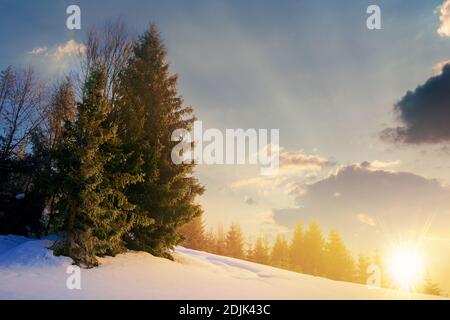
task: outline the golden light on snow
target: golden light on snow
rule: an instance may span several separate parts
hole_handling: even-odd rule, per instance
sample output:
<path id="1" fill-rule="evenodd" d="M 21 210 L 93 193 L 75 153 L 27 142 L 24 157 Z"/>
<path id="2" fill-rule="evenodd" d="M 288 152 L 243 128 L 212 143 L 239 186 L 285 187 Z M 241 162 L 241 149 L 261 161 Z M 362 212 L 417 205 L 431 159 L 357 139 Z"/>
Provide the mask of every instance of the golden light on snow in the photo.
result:
<path id="1" fill-rule="evenodd" d="M 425 271 L 424 260 L 423 254 L 413 245 L 402 244 L 392 249 L 388 262 L 388 271 L 396 286 L 402 289 L 408 290 L 412 290 L 423 280 Z"/>

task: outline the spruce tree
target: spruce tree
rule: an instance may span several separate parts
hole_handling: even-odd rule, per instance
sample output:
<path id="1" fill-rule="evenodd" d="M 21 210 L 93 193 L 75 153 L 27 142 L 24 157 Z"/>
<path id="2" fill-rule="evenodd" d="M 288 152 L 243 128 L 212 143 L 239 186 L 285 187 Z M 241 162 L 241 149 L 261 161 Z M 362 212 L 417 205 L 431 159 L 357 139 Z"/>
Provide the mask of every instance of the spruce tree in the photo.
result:
<path id="1" fill-rule="evenodd" d="M 331 231 L 329 235 L 328 240 L 325 246 L 324 255 L 324 274 L 327 278 L 335 280 L 346 281 L 354 281 L 355 277 L 354 262 L 352 257 L 348 249 L 347 249 L 340 236 L 336 231 Z"/>
<path id="2" fill-rule="evenodd" d="M 303 229 L 301 224 L 297 224 L 295 229 L 289 250 L 290 250 L 290 268 L 294 271 L 301 272 L 303 269 L 303 263 L 306 258 L 305 256 L 304 239 Z"/>
<path id="3" fill-rule="evenodd" d="M 171 158 L 172 148 L 180 141 L 172 141 L 172 133 L 177 129 L 190 130 L 194 121 L 191 107 L 186 107 L 177 91 L 177 76 L 169 74 L 169 65 L 166 58 L 166 52 L 157 29 L 152 25 L 137 42 L 133 50 L 133 56 L 122 76 L 118 95 L 117 110 L 119 122 L 118 134 L 125 143 L 123 147 L 131 156 L 129 160 L 130 169 L 143 176 L 143 181 L 127 189 L 126 193 L 131 203 L 135 204 L 139 223 L 135 224 L 128 235 L 127 242 L 129 248 L 147 251 L 155 255 L 170 257 L 170 249 L 182 240 L 178 232 L 179 227 L 201 214 L 201 208 L 195 201 L 197 196 L 203 193 L 203 188 L 192 174 L 195 165 L 191 163 L 178 165 L 173 163 Z"/>
<path id="4" fill-rule="evenodd" d="M 223 226 L 224 225 L 220 224 L 217 229 L 217 234 L 215 238 L 215 246 L 214 253 L 218 254 L 219 255 L 225 255 L 226 253 L 226 239 Z"/>
<path id="5" fill-rule="evenodd" d="M 272 249 L 271 256 L 270 261 L 271 259 L 271 265 L 275 266 L 275 267 L 287 269 L 289 265 L 289 248 L 287 240 L 282 236 L 277 236 L 276 240 Z"/>
<path id="6" fill-rule="evenodd" d="M 307 274 L 318 275 L 323 275 L 323 256 L 325 241 L 323 237 L 322 233 L 318 224 L 313 222 L 309 225 L 304 237 L 305 259 L 303 263 L 303 272 Z"/>
<path id="7" fill-rule="evenodd" d="M 116 134 L 116 129 L 109 119 L 111 107 L 104 93 L 106 73 L 102 67 L 91 71 L 87 81 L 84 86 L 83 99 L 78 106 L 78 116 L 75 123 L 66 123 L 64 141 L 57 155 L 59 173 L 57 182 L 61 187 L 60 200 L 58 204 L 58 208 L 62 215 L 65 232 L 64 240 L 56 246 L 56 252 L 72 257 L 76 263 L 88 267 L 97 266 L 96 256 L 113 255 L 124 250 L 123 236 L 129 231 L 135 220 L 133 214 L 134 206 L 129 203 L 122 191 L 128 186 L 140 180 L 140 176 L 122 172 L 123 154 L 117 152 L 119 143 Z"/>
<path id="8" fill-rule="evenodd" d="M 250 260 L 257 263 L 264 264 L 268 264 L 269 262 L 269 248 L 266 237 L 259 236 L 256 240 L 253 248 L 249 257 L 249 261 Z"/>
<path id="9" fill-rule="evenodd" d="M 180 228 L 179 231 L 183 238 L 183 242 L 180 244 L 186 247 L 197 250 L 205 250 L 206 246 L 205 239 L 204 224 L 202 216 L 200 216 L 195 218 L 191 221 Z"/>
<path id="10" fill-rule="evenodd" d="M 240 259 L 243 259 L 245 255 L 244 254 L 244 244 L 243 235 L 240 226 L 236 224 L 232 224 L 229 229 L 226 236 L 225 242 L 225 246 L 226 250 L 225 251 L 226 255 L 232 257 Z"/>
<path id="11" fill-rule="evenodd" d="M 216 237 L 213 231 L 213 230 L 209 229 L 211 230 L 206 231 L 204 237 L 204 251 L 212 253 L 216 253 Z"/>

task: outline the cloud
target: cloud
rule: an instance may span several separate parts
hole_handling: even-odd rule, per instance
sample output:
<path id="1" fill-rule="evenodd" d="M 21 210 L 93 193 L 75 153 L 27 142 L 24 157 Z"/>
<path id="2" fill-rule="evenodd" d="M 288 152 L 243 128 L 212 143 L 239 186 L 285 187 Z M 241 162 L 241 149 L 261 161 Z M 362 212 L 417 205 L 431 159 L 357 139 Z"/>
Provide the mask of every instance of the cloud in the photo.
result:
<path id="1" fill-rule="evenodd" d="M 79 43 L 73 40 L 70 40 L 65 43 L 57 45 L 52 46 L 51 48 L 45 47 L 47 46 L 35 47 L 27 53 L 33 58 L 32 63 L 36 64 L 39 67 L 43 68 L 48 71 L 59 71 L 63 70 L 72 65 L 76 62 L 76 58 L 85 53 L 86 49 L 85 45 L 83 43 Z"/>
<path id="2" fill-rule="evenodd" d="M 406 95 L 395 105 L 395 110 L 402 125 L 398 127 L 385 129 L 381 134 L 381 138 L 387 141 L 394 142 L 399 142 L 409 144 L 438 143 L 450 141 L 450 128 L 449 124 L 450 118 L 450 65 L 447 65 L 443 68 L 442 73 L 429 79 L 424 84 L 419 86 L 413 91 L 408 91 Z"/>
<path id="3" fill-rule="evenodd" d="M 330 166 L 334 165 L 334 163 L 318 155 L 311 155 L 305 154 L 302 150 L 298 151 L 287 151 L 281 150 L 280 157 L 280 168 L 297 168 L 301 170 L 316 169 L 320 169 L 323 167 Z"/>
<path id="4" fill-rule="evenodd" d="M 274 220 L 281 225 L 292 227 L 299 222 L 317 221 L 326 229 L 335 228 L 347 236 L 351 237 L 359 235 L 360 239 L 353 240 L 377 243 L 380 239 L 380 232 L 397 234 L 420 232 L 430 219 L 434 217 L 432 227 L 435 234 L 445 234 L 450 226 L 450 189 L 440 184 L 437 180 L 429 179 L 407 172 L 394 172 L 382 170 L 375 170 L 366 163 L 341 167 L 336 172 L 321 180 L 314 183 L 301 186 L 306 190 L 301 194 L 297 194 L 295 201 L 296 207 L 274 210 Z"/>
<path id="5" fill-rule="evenodd" d="M 273 214 L 274 213 L 270 210 L 259 213 L 256 219 L 260 220 L 260 232 L 263 234 L 268 235 L 273 237 L 274 236 L 281 234 L 286 234 L 290 232 L 290 229 L 287 227 L 279 224 L 275 222 Z"/>
<path id="6" fill-rule="evenodd" d="M 52 55 L 57 59 L 63 59 L 67 57 L 71 57 L 76 56 L 80 54 L 83 54 L 86 50 L 86 49 L 85 45 L 81 43 L 77 43 L 77 42 L 73 40 L 70 40 L 64 44 L 56 46 L 56 47 L 53 51 Z"/>
<path id="7" fill-rule="evenodd" d="M 367 215 L 363 213 L 361 213 L 356 215 L 357 220 L 364 224 L 366 224 L 370 226 L 376 226 L 374 219 Z"/>
<path id="8" fill-rule="evenodd" d="M 252 186 L 263 188 L 270 187 L 276 187 L 278 186 L 286 180 L 282 179 L 276 176 L 258 176 L 256 177 L 255 177 L 244 179 L 237 180 L 231 183 L 231 188 L 236 189 Z"/>
<path id="9" fill-rule="evenodd" d="M 445 66 L 445 65 L 450 64 L 450 59 L 446 60 L 445 60 L 435 64 L 433 67 L 433 69 L 436 73 L 437 74 L 441 74 Z"/>
<path id="10" fill-rule="evenodd" d="M 29 50 L 28 54 L 33 55 L 39 55 L 47 53 L 48 49 L 47 47 L 35 47 L 37 48 L 33 48 L 30 52 Z"/>
<path id="11" fill-rule="evenodd" d="M 388 161 L 374 160 L 370 162 L 366 161 L 360 164 L 360 166 L 364 167 L 369 170 L 374 170 L 387 169 L 393 167 L 394 167 L 400 164 L 400 160 L 390 161 Z"/>
<path id="12" fill-rule="evenodd" d="M 86 48 L 84 44 L 77 42 L 73 40 L 66 41 L 66 43 L 54 46 L 50 49 L 44 46 L 42 47 L 36 47 L 29 51 L 28 54 L 38 56 L 42 56 L 51 57 L 55 58 L 59 60 L 63 59 L 67 57 L 71 57 L 76 56 L 85 52 Z"/>
<path id="13" fill-rule="evenodd" d="M 439 18 L 441 23 L 437 31 L 440 36 L 445 37 L 450 37 L 450 0 L 446 0 L 438 7 L 438 11 L 440 15 Z"/>
<path id="14" fill-rule="evenodd" d="M 255 187 L 263 189 L 273 189 L 283 187 L 286 193 L 291 193 L 293 189 L 297 189 L 297 185 L 293 185 L 293 180 L 295 181 L 302 177 L 306 179 L 313 179 L 317 177 L 317 172 L 327 167 L 331 167 L 335 165 L 335 163 L 318 155 L 310 155 L 305 153 L 301 150 L 295 151 L 287 151 L 282 148 L 279 148 L 279 169 L 276 175 L 252 177 L 235 181 L 231 184 L 231 188 L 236 189 L 246 187 Z"/>

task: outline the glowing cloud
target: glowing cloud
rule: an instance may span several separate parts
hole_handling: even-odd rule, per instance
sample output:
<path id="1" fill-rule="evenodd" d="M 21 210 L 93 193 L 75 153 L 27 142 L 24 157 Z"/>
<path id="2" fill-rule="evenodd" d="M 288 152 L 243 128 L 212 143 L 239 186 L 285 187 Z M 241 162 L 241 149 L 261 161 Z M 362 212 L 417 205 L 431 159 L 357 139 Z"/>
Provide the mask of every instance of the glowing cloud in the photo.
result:
<path id="1" fill-rule="evenodd" d="M 48 49 L 47 47 L 35 47 L 37 48 L 33 48 L 30 52 L 29 50 L 28 54 L 33 55 L 39 55 L 47 53 Z"/>
<path id="2" fill-rule="evenodd" d="M 86 51 L 86 49 L 85 45 L 81 43 L 77 43 L 77 42 L 73 40 L 69 40 L 69 41 L 62 45 L 55 46 L 57 47 L 53 49 L 52 55 L 57 59 L 62 59 L 66 57 L 70 57 L 82 54 Z"/>
<path id="3" fill-rule="evenodd" d="M 359 213 L 361 214 L 357 214 L 356 216 L 359 222 L 360 222 L 367 225 L 372 226 L 376 226 L 374 219 L 367 215 L 363 213 Z"/>
<path id="4" fill-rule="evenodd" d="M 450 64 L 450 59 L 448 59 L 435 64 L 433 67 L 433 71 L 434 70 L 436 74 L 441 74 L 444 68 L 447 64 Z"/>
<path id="5" fill-rule="evenodd" d="M 35 64 L 38 66 L 45 68 L 45 70 L 52 72 L 64 70 L 73 65 L 76 60 L 76 58 L 85 53 L 86 49 L 86 46 L 73 40 L 70 40 L 64 43 L 50 47 L 42 46 L 36 47 L 26 53 L 33 58 L 32 59 L 31 64 Z"/>
<path id="6" fill-rule="evenodd" d="M 450 37 L 450 0 L 446 0 L 438 7 L 438 11 L 440 15 L 439 19 L 440 19 L 441 24 L 437 31 L 440 36 L 445 37 Z"/>

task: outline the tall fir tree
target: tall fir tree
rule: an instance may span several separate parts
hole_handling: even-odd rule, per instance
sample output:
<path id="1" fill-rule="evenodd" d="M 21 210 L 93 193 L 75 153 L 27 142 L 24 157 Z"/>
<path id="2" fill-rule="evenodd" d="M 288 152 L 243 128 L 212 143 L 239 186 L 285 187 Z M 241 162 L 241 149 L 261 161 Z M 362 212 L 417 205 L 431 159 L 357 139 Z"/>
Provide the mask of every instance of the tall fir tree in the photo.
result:
<path id="1" fill-rule="evenodd" d="M 131 171 L 144 175 L 143 181 L 127 189 L 126 193 L 131 203 L 135 204 L 139 222 L 131 230 L 127 239 L 128 246 L 133 249 L 146 251 L 159 256 L 170 257 L 170 249 L 182 240 L 178 232 L 179 227 L 201 214 L 201 207 L 195 201 L 197 196 L 203 193 L 204 189 L 193 175 L 194 163 L 175 165 L 171 158 L 172 148 L 180 141 L 172 141 L 172 133 L 177 129 L 190 130 L 195 119 L 192 115 L 192 108 L 184 106 L 183 99 L 177 94 L 177 75 L 170 75 L 166 51 L 156 27 L 152 25 L 137 42 L 133 50 L 133 54 L 121 78 L 117 104 L 118 134 L 126 142 L 123 147 L 126 153 L 131 155 L 128 162 Z"/>
<path id="2" fill-rule="evenodd" d="M 212 253 L 215 253 L 216 251 L 216 237 L 212 229 L 210 229 L 204 233 L 204 251 Z"/>
<path id="3" fill-rule="evenodd" d="M 140 180 L 142 176 L 122 172 L 123 154 L 119 153 L 117 147 L 119 143 L 116 134 L 116 129 L 109 119 L 111 108 L 108 100 L 104 95 L 104 89 L 106 78 L 106 73 L 102 67 L 92 70 L 84 87 L 83 100 L 78 106 L 78 116 L 75 123 L 66 123 L 65 136 L 57 157 L 59 173 L 57 183 L 61 186 L 60 199 L 58 207 L 62 215 L 65 231 L 65 239 L 57 245 L 56 252 L 72 257 L 76 263 L 88 267 L 97 266 L 96 256 L 113 255 L 124 250 L 123 236 L 129 232 L 134 222 L 133 212 L 134 206 L 128 202 L 122 191 L 128 186 Z"/>
<path id="4" fill-rule="evenodd" d="M 277 236 L 276 240 L 274 244 L 271 252 L 270 261 L 271 265 L 275 266 L 276 267 L 283 268 L 287 269 L 289 266 L 289 246 L 287 241 L 285 237 L 283 236 Z"/>
<path id="5" fill-rule="evenodd" d="M 249 256 L 249 260 L 257 263 L 264 264 L 269 264 L 270 256 L 270 252 L 268 242 L 266 237 L 261 236 L 256 239 L 256 240 L 254 245 L 251 251 Z"/>
<path id="6" fill-rule="evenodd" d="M 229 229 L 226 236 L 225 243 L 225 249 L 226 247 L 225 254 L 228 256 L 240 259 L 242 259 L 245 257 L 244 250 L 244 244 L 243 235 L 240 226 L 236 224 L 232 224 Z"/>
<path id="7" fill-rule="evenodd" d="M 301 224 L 297 224 L 292 239 L 289 250 L 290 250 L 290 268 L 294 271 L 301 272 L 303 269 L 303 263 L 306 258 L 305 256 L 304 239 L 304 234 L 303 229 Z"/>
<path id="8" fill-rule="evenodd" d="M 217 233 L 215 239 L 215 244 L 214 253 L 218 254 L 219 255 L 225 255 L 226 253 L 226 238 L 223 225 L 221 224 L 219 224 L 217 228 Z"/>
<path id="9" fill-rule="evenodd" d="M 318 275 L 322 275 L 324 270 L 323 261 L 323 257 L 325 241 L 319 226 L 316 222 L 310 223 L 306 232 L 304 236 L 304 250 L 306 258 L 303 263 L 303 272 L 307 274 Z"/>
<path id="10" fill-rule="evenodd" d="M 343 242 L 339 234 L 335 231 L 331 231 L 328 237 L 328 240 L 325 246 L 324 255 L 324 274 L 327 278 L 335 280 L 344 281 L 355 281 L 355 270 L 353 258 Z"/>
<path id="11" fill-rule="evenodd" d="M 185 247 L 197 250 L 204 250 L 207 248 L 206 239 L 204 228 L 204 222 L 202 216 L 200 216 L 195 218 L 191 221 L 184 225 L 180 227 L 179 231 L 183 238 L 181 245 L 185 246 Z"/>

